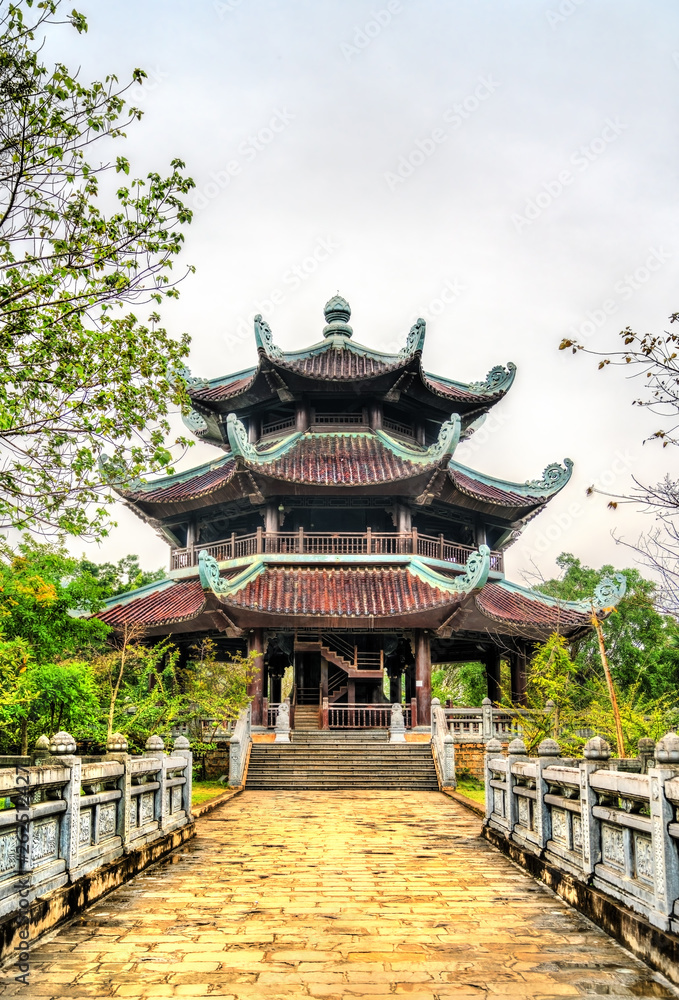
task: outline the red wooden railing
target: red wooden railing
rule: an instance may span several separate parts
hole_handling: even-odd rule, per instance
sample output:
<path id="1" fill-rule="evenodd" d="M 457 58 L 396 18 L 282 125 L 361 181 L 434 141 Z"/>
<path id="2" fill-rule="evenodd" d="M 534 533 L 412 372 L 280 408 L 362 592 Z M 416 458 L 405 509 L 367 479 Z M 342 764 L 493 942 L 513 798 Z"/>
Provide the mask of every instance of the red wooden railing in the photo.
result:
<path id="1" fill-rule="evenodd" d="M 266 532 L 259 527 L 256 532 L 244 535 L 232 534 L 229 538 L 210 543 L 171 550 L 171 570 L 197 566 L 199 551 L 203 549 L 219 562 L 232 560 L 258 554 L 351 555 L 418 555 L 464 566 L 475 547 L 447 541 L 443 535 L 431 536 L 419 533 L 416 528 L 406 533 L 385 533 L 368 530 L 361 533 L 327 532 L 310 532 L 300 529 L 295 532 Z M 503 552 L 493 551 L 491 555 L 491 569 L 504 573 Z"/>
<path id="2" fill-rule="evenodd" d="M 391 704 L 346 704 L 338 705 L 334 704 L 327 707 L 327 724 L 330 729 L 354 729 L 389 728 L 391 721 Z M 404 705 L 403 710 L 405 724 L 407 728 L 411 728 L 411 709 L 410 705 Z"/>

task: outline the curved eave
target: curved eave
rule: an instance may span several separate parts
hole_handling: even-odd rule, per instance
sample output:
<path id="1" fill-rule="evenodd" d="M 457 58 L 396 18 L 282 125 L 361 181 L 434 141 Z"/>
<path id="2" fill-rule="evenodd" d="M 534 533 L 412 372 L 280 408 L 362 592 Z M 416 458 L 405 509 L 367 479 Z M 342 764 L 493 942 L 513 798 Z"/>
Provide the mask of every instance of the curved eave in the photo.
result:
<path id="1" fill-rule="evenodd" d="M 478 472 L 451 460 L 448 471 L 448 482 L 441 494 L 441 499 L 454 505 L 492 515 L 498 515 L 508 522 L 525 521 L 529 519 L 560 492 L 570 481 L 573 463 L 567 458 L 562 466 L 555 462 L 544 470 L 542 479 L 523 483 L 516 483 L 498 479 Z"/>

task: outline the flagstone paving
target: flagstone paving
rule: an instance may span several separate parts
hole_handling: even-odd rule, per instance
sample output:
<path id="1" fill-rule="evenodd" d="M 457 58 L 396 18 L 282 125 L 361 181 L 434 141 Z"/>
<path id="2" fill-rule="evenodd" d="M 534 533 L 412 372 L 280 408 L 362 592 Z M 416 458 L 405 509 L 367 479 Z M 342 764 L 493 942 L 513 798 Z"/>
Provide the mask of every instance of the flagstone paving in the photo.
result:
<path id="1" fill-rule="evenodd" d="M 272 998 L 313 997 L 329 1000 L 402 996 L 415 1000 L 581 997 L 677 997 L 679 993 L 479 838 L 480 821 L 457 803 L 437 793 L 251 791 L 198 821 L 199 836 L 174 855 L 105 898 L 33 951 L 30 986 L 18 986 L 7 969 L 0 993 L 34 998 L 119 997 Z"/>

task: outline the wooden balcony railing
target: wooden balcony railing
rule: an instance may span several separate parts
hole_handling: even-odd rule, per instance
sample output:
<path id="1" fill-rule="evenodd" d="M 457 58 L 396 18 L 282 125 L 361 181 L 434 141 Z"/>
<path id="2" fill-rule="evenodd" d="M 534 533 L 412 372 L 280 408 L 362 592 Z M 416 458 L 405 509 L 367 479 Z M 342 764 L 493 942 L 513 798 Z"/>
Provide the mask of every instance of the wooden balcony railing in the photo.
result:
<path id="1" fill-rule="evenodd" d="M 471 546 L 450 542 L 442 535 L 430 536 L 419 533 L 416 528 L 406 533 L 385 533 L 368 531 L 361 533 L 328 532 L 324 533 L 304 531 L 268 533 L 260 529 L 253 533 L 242 535 L 232 534 L 229 538 L 210 543 L 175 549 L 171 551 L 171 571 L 196 566 L 199 552 L 204 549 L 219 562 L 260 554 L 311 555 L 417 555 L 463 565 L 475 549 Z M 495 551 L 490 556 L 492 570 L 504 572 L 503 553 Z"/>

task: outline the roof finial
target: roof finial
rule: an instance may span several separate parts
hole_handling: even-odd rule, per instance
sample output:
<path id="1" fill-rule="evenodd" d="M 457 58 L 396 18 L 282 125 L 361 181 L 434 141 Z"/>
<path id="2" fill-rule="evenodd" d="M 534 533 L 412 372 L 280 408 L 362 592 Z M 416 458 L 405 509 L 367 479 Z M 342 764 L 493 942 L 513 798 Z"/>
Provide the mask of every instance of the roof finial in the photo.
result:
<path id="1" fill-rule="evenodd" d="M 324 308 L 324 313 L 327 324 L 323 331 L 324 337 L 330 337 L 334 335 L 339 335 L 347 337 L 351 337 L 353 333 L 353 329 L 348 323 L 351 313 L 351 309 L 348 302 L 338 294 L 329 299 Z"/>

